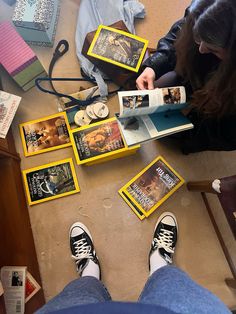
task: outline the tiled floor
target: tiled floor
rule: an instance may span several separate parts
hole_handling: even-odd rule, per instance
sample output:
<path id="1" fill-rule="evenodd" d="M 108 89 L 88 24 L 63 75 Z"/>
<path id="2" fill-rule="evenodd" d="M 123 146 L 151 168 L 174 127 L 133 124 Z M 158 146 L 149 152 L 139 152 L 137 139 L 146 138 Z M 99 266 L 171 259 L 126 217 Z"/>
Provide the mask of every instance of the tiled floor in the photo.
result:
<path id="1" fill-rule="evenodd" d="M 71 280 L 77 276 L 68 245 L 68 230 L 71 224 L 76 221 L 81 221 L 87 225 L 93 236 L 97 252 L 101 262 L 103 280 L 115 300 L 136 300 L 148 276 L 148 254 L 154 225 L 160 213 L 167 210 L 175 212 L 179 225 L 179 237 L 175 260 L 175 264 L 190 274 L 192 278 L 219 296 L 228 306 L 236 305 L 236 294 L 224 284 L 224 280 L 230 273 L 199 194 L 188 192 L 185 186 L 178 191 L 161 206 L 159 210 L 143 222 L 139 221 L 117 193 L 118 189 L 158 155 L 162 155 L 186 180 L 200 179 L 226 176 L 236 172 L 236 152 L 205 152 L 187 156 L 183 156 L 175 145 L 168 140 L 161 140 L 143 145 L 139 152 L 133 156 L 90 167 L 77 167 L 76 171 L 82 193 L 29 207 L 31 221 L 46 298 L 49 300 Z M 22 169 L 24 169 L 73 156 L 71 148 L 60 150 L 26 158 L 23 155 L 17 124 L 58 112 L 54 96 L 44 95 L 34 88 L 25 94 L 4 74 L 7 91 L 20 95 L 23 99 L 14 122 L 13 128 L 17 149 L 22 159 Z M 182 16 L 185 8 L 188 4 L 189 0 L 143 0 L 147 14 L 144 20 L 138 21 L 137 26 L 137 34 L 150 40 L 150 47 L 155 46 L 157 41 L 168 29 L 174 21 Z M 56 42 L 65 37 L 70 43 L 70 50 L 56 66 L 54 76 L 79 77 L 79 65 L 76 59 L 74 37 L 77 13 L 79 1 L 74 0 L 63 0 L 62 7 L 56 37 Z M 33 47 L 47 70 L 54 49 Z M 7 6 L 0 0 L 0 20 L 7 19 L 11 16 L 11 8 Z M 59 89 L 68 93 L 74 92 L 79 88 L 74 84 L 67 83 L 58 85 Z M 112 97 L 109 101 L 109 107 L 112 115 L 118 108 L 117 97 Z"/>

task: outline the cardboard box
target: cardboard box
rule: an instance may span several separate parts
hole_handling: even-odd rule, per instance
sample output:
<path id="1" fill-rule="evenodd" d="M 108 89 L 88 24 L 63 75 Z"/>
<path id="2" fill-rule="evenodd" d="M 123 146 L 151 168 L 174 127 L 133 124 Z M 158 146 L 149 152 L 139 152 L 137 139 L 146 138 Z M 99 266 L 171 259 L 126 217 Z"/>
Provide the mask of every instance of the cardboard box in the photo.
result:
<path id="1" fill-rule="evenodd" d="M 0 51 L 0 62 L 9 74 L 24 91 L 26 91 L 35 85 L 35 79 L 40 76 L 44 76 L 47 75 L 42 65 L 35 54 L 29 46 L 25 42 L 9 22 L 0 23 L 0 36 L 1 40 Z"/>
<path id="2" fill-rule="evenodd" d="M 18 0 L 16 4 L 12 20 L 16 28 L 19 33 L 24 39 L 27 43 L 43 46 L 53 46 L 60 9 L 60 0 Z"/>

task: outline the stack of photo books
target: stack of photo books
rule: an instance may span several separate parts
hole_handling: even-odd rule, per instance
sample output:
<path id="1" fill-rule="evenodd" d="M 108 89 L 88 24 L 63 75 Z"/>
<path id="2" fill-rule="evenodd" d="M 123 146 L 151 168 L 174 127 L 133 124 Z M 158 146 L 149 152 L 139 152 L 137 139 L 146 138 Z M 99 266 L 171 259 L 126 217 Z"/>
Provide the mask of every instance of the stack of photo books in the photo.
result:
<path id="1" fill-rule="evenodd" d="M 193 125 L 190 121 L 181 111 L 182 109 L 187 108 L 185 88 L 182 86 L 175 86 L 177 87 L 160 88 L 152 90 L 146 90 L 124 91 L 118 92 L 120 109 L 120 113 L 116 114 L 122 134 L 128 146 L 136 145 L 147 141 L 156 139 L 193 128 Z"/>
<path id="2" fill-rule="evenodd" d="M 168 198 L 178 189 L 184 184 L 184 180 L 167 162 L 163 157 L 159 156 L 154 160 L 138 174 L 120 189 L 119 193 L 125 201 L 131 208 L 138 217 L 142 220 L 147 217 L 152 213 Z"/>

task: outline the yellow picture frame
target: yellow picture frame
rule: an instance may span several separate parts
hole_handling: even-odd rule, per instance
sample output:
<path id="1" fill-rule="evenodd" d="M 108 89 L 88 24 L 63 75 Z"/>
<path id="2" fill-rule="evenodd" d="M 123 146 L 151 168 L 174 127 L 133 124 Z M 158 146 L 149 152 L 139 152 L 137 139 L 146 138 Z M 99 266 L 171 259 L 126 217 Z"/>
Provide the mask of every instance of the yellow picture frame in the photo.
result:
<path id="1" fill-rule="evenodd" d="M 101 60 L 118 66 L 134 72 L 138 72 L 145 54 L 148 44 L 149 41 L 140 37 L 121 30 L 116 29 L 108 26 L 103 25 L 99 25 L 91 44 L 89 48 L 87 53 L 88 55 L 96 58 Z M 114 34 L 118 34 L 125 37 L 129 38 L 129 40 L 132 39 L 137 42 L 143 43 L 143 47 L 139 55 L 138 61 L 136 62 L 135 66 L 131 66 L 126 64 L 107 57 L 103 56 L 100 54 L 94 52 L 95 47 L 96 49 L 96 44 L 103 30 L 108 31 L 109 31 Z M 127 61 L 131 59 L 127 58 Z"/>
<path id="2" fill-rule="evenodd" d="M 123 148 L 118 149 L 108 152 L 102 153 L 99 155 L 91 157 L 85 159 L 81 159 L 79 155 L 75 139 L 75 134 L 80 132 L 83 131 L 96 128 L 97 126 L 101 126 L 107 124 L 111 122 L 117 122 L 118 129 L 119 128 L 117 120 L 115 117 L 114 117 L 108 119 L 94 123 L 90 125 L 83 126 L 79 128 L 73 129 L 69 131 L 70 134 L 70 138 L 75 157 L 77 165 L 81 165 L 86 164 L 84 165 L 95 164 L 104 161 L 122 157 L 131 154 L 137 150 L 141 146 L 139 145 L 134 146 L 130 148 L 129 148 L 126 143 L 121 132 L 120 133 L 124 146 Z"/>
<path id="3" fill-rule="evenodd" d="M 179 175 L 173 168 L 162 156 L 159 156 L 156 158 L 150 163 L 140 172 L 134 177 L 118 191 L 119 193 L 126 202 L 127 204 L 131 205 L 131 203 L 126 200 L 125 199 L 122 194 L 125 193 L 125 194 L 131 201 L 144 215 L 146 217 L 150 216 L 160 205 L 164 202 L 178 189 L 185 183 L 185 181 L 182 176 Z M 131 194 L 127 191 L 127 188 L 139 178 L 151 167 L 156 163 L 159 161 L 159 160 L 163 162 L 169 169 L 179 180 L 179 182 L 166 194 L 148 210 L 149 211 L 144 210 Z M 130 206 L 132 209 L 137 214 L 135 210 Z"/>
<path id="4" fill-rule="evenodd" d="M 70 127 L 67 116 L 65 112 L 61 112 L 52 115 L 22 123 L 19 126 L 20 134 L 23 147 L 24 155 L 26 157 L 35 155 L 55 150 L 71 146 L 70 138 L 69 133 Z M 45 145 L 41 149 L 29 152 L 29 146 L 26 139 L 27 135 L 26 133 L 26 129 L 30 130 L 32 137 L 30 134 L 31 146 L 34 148 L 37 144 L 39 148 L 37 137 L 40 135 L 37 135 L 34 129 L 34 126 L 39 125 L 44 125 L 48 122 L 58 121 L 60 117 L 63 117 L 65 124 L 63 126 L 65 133 L 68 133 L 68 137 L 64 136 L 66 138 L 61 141 L 63 142 L 67 141 L 67 138 L 69 142 L 61 144 L 53 144 L 53 136 L 55 137 L 54 142 L 59 142 L 59 137 L 56 133 L 56 125 L 54 132 L 50 133 L 55 135 L 52 136 L 49 132 L 44 137 L 44 133 L 47 130 L 40 130 L 45 143 L 42 143 Z M 47 138 L 48 140 L 48 145 L 47 142 Z"/>
<path id="5" fill-rule="evenodd" d="M 73 194 L 80 192 L 80 188 L 78 182 L 72 158 L 68 158 L 66 159 L 46 164 L 36 167 L 24 170 L 22 172 L 23 181 L 25 189 L 27 200 L 30 206 L 44 202 Z M 48 177 L 48 169 L 58 166 L 66 165 L 67 164 L 69 165 L 66 170 L 68 175 L 68 169 L 70 170 L 72 179 L 67 180 L 73 184 L 73 190 L 65 192 L 54 195 L 49 192 L 50 190 L 48 189 L 48 194 L 52 194 L 51 196 L 40 198 L 42 199 L 33 200 L 33 195 L 36 190 L 39 196 L 46 194 L 44 189 L 42 188 L 41 184 L 44 183 L 45 178 L 44 173 L 40 174 L 40 170 L 46 170 L 47 175 Z M 29 186 L 29 180 L 31 184 L 32 182 L 32 186 Z M 35 176 L 35 172 L 37 173 L 37 177 Z M 32 178 L 28 175 L 31 174 Z M 29 192 L 32 191 L 33 193 Z M 37 196 L 34 197 L 37 198 Z M 51 175 L 54 176 L 56 175 Z"/>

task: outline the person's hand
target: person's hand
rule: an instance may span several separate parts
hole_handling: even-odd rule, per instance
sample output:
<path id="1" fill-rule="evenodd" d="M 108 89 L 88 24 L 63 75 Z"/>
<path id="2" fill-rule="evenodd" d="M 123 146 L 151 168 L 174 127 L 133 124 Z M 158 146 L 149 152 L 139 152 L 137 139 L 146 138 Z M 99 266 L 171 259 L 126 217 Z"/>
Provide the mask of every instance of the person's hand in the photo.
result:
<path id="1" fill-rule="evenodd" d="M 152 90 L 150 89 L 154 89 L 154 87 L 155 73 L 153 69 L 149 67 L 147 67 L 141 74 L 137 79 L 136 82 L 137 89 L 142 90 L 147 89 Z"/>

